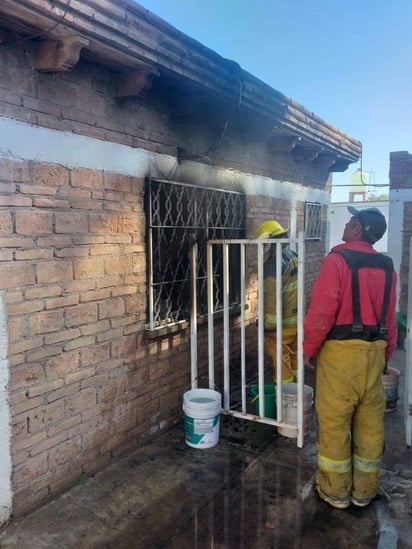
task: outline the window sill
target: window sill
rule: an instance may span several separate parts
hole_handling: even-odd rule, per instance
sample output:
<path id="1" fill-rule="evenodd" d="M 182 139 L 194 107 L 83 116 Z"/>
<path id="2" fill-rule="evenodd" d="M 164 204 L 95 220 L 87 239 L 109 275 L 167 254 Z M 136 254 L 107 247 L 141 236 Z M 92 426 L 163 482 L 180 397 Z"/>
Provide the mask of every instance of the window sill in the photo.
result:
<path id="1" fill-rule="evenodd" d="M 163 337 L 183 331 L 190 327 L 190 320 L 183 320 L 181 321 L 166 325 L 155 328 L 153 330 L 146 328 L 144 332 L 144 337 L 148 339 L 154 339 Z M 229 308 L 229 316 L 231 317 L 239 315 L 241 311 L 241 305 L 235 305 Z M 199 316 L 197 321 L 198 325 L 203 325 L 207 324 L 208 320 L 208 315 Z M 223 311 L 218 311 L 214 313 L 214 320 L 217 320 L 223 318 Z M 246 305 L 245 309 L 247 310 L 248 306 Z"/>

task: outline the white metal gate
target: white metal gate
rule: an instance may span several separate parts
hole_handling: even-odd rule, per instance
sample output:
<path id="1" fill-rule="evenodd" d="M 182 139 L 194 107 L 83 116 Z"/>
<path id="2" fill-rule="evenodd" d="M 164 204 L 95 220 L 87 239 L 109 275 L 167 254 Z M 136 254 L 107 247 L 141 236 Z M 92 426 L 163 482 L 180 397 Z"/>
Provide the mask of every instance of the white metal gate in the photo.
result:
<path id="1" fill-rule="evenodd" d="M 208 376 L 209 388 L 215 389 L 215 362 L 214 358 L 215 340 L 215 312 L 213 308 L 213 247 L 218 246 L 222 248 L 223 258 L 223 406 L 222 413 L 251 421 L 264 423 L 297 431 L 297 446 L 303 448 L 304 440 L 304 371 L 302 347 L 303 332 L 304 264 L 305 251 L 304 242 L 304 233 L 300 233 L 297 239 L 246 239 L 212 240 L 207 243 L 208 314 Z M 276 245 L 276 298 L 278 324 L 282 327 L 282 244 L 288 244 L 296 248 L 298 255 L 298 310 L 297 318 L 298 346 L 297 353 L 298 363 L 297 386 L 297 424 L 286 423 L 283 418 L 282 383 L 276 383 L 276 400 L 277 408 L 276 419 L 265 417 L 264 403 L 264 305 L 263 301 L 264 275 L 264 250 L 266 245 Z M 245 319 L 247 288 L 247 274 L 246 247 L 255 247 L 257 252 L 257 274 L 258 302 L 256 318 L 258 330 L 257 345 L 257 373 L 259 397 L 259 415 L 247 412 L 246 348 Z M 231 335 L 229 325 L 230 312 L 229 308 L 230 272 L 230 246 L 240 246 L 240 366 L 241 388 L 241 409 L 232 409 L 231 404 L 230 341 Z M 196 283 L 192 279 L 191 344 L 191 370 L 192 388 L 197 387 L 197 316 Z M 192 276 L 195 277 L 197 260 L 195 244 L 191 253 Z M 277 355 L 277 380 L 282 379 L 282 355 L 280 351 Z M 282 330 L 276 330 L 277 349 L 282 349 Z"/>

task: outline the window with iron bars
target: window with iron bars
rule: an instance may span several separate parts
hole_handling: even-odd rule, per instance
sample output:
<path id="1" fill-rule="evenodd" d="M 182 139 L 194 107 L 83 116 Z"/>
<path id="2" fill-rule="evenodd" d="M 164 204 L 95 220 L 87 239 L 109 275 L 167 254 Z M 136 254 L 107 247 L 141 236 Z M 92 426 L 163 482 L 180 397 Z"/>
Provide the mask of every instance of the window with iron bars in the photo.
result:
<path id="1" fill-rule="evenodd" d="M 318 203 L 313 203 L 307 202 L 305 205 L 305 239 L 320 240 L 322 237 L 322 205 Z"/>
<path id="2" fill-rule="evenodd" d="M 152 330 L 173 325 L 190 318 L 191 304 L 190 250 L 191 242 L 195 239 L 198 245 L 196 283 L 198 316 L 207 315 L 207 283 L 206 242 L 212 239 L 245 238 L 245 197 L 244 193 L 232 192 L 161 180 L 149 179 L 146 182 L 146 211 L 148 223 L 148 271 L 149 283 L 148 322 L 147 329 Z M 213 256 L 213 289 L 214 311 L 223 310 L 223 260 L 221 247 L 214 247 Z M 239 247 L 231 246 L 230 294 L 229 299 L 231 305 L 237 305 L 240 301 L 240 283 L 239 279 L 240 251 Z"/>

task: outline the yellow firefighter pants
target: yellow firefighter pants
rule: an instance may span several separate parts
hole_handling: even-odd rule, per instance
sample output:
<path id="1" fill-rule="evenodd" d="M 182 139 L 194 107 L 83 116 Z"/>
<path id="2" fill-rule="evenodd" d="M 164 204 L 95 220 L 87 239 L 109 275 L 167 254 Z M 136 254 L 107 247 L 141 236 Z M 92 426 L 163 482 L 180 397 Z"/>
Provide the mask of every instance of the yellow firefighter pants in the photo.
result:
<path id="1" fill-rule="evenodd" d="M 290 326 L 282 328 L 282 356 L 281 360 L 282 364 L 282 382 L 284 383 L 296 381 L 297 369 L 297 330 L 296 326 Z M 273 363 L 273 380 L 276 384 L 277 376 L 277 352 L 276 331 L 265 333 L 265 348 Z"/>
<path id="2" fill-rule="evenodd" d="M 351 494 L 358 499 L 372 498 L 377 494 L 379 487 L 380 462 L 384 444 L 384 414 L 386 398 L 382 383 L 382 375 L 385 363 L 385 341 L 368 342 L 358 340 L 326 340 L 317 356 L 316 409 L 319 423 L 318 446 L 318 462 L 319 472 L 317 481 L 323 493 L 338 498 L 348 498 Z"/>

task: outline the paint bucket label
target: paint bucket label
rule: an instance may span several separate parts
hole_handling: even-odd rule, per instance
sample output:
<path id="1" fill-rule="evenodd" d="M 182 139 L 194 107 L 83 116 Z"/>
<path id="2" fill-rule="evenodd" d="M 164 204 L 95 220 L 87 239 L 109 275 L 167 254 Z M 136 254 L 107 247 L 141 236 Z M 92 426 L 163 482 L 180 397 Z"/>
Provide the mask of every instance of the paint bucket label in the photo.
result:
<path id="1" fill-rule="evenodd" d="M 216 391 L 209 389 L 193 389 L 184 394 L 183 407 L 184 415 L 185 437 L 186 443 L 191 447 L 204 449 L 213 447 L 218 443 L 219 437 L 221 402 L 221 395 Z"/>
<path id="2" fill-rule="evenodd" d="M 219 428 L 219 423 L 220 417 L 218 416 L 206 419 L 198 419 L 185 415 L 185 440 L 195 446 L 200 446 L 204 448 L 209 447 L 211 443 L 216 444 L 216 432 Z"/>

